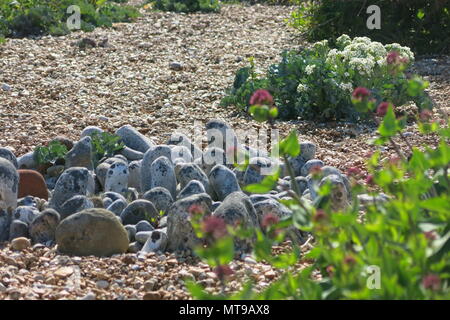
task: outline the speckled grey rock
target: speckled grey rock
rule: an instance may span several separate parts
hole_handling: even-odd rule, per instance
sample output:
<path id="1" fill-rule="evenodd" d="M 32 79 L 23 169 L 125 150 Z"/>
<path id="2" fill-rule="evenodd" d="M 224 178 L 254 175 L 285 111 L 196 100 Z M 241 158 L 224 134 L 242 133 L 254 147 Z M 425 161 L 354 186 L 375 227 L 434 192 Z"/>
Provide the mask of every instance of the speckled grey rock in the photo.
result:
<path id="1" fill-rule="evenodd" d="M 173 163 L 176 159 L 182 159 L 185 161 L 183 162 L 189 163 L 193 161 L 193 159 L 192 155 L 190 151 L 187 147 L 183 146 L 177 146 L 171 145 L 171 158 Z"/>
<path id="2" fill-rule="evenodd" d="M 135 240 L 135 236 L 137 232 L 135 225 L 125 225 L 124 227 L 127 232 L 128 236 L 129 242 L 134 242 Z"/>
<path id="3" fill-rule="evenodd" d="M 254 207 L 258 217 L 259 223 L 260 225 L 265 215 L 270 213 L 274 214 L 280 218 L 290 217 L 292 215 L 292 211 L 288 208 L 279 202 L 273 199 L 269 199 L 267 200 L 261 201 L 254 204 Z"/>
<path id="4" fill-rule="evenodd" d="M 100 134 L 104 132 L 104 130 L 98 127 L 94 126 L 89 126 L 85 128 L 84 128 L 81 133 L 81 138 L 88 137 L 86 136 L 91 136 L 94 134 Z"/>
<path id="5" fill-rule="evenodd" d="M 13 218 L 17 220 L 23 221 L 25 223 L 29 225 L 37 216 L 39 214 L 39 210 L 37 208 L 26 206 L 18 206 L 14 211 Z"/>
<path id="6" fill-rule="evenodd" d="M 76 195 L 69 199 L 61 205 L 59 213 L 62 220 L 75 213 L 82 211 L 86 209 L 94 208 L 94 204 L 93 203 L 87 196 L 81 195 Z"/>
<path id="7" fill-rule="evenodd" d="M 144 153 L 153 146 L 154 146 L 153 142 L 142 134 L 137 131 L 136 129 L 129 125 L 124 125 L 115 132 L 115 134 L 121 137 L 125 145 L 130 148 L 137 151 Z"/>
<path id="8" fill-rule="evenodd" d="M 145 243 L 149 237 L 151 235 L 152 231 L 139 231 L 141 232 L 137 232 L 135 236 L 136 241 L 142 244 L 146 244 Z"/>
<path id="9" fill-rule="evenodd" d="M 179 193 L 177 197 L 177 199 L 181 199 L 195 194 L 206 193 L 205 189 L 203 185 L 203 184 L 196 180 L 191 180 Z"/>
<path id="10" fill-rule="evenodd" d="M 106 197 L 110 198 L 113 201 L 115 201 L 119 199 L 124 200 L 122 201 L 127 202 L 127 200 L 122 194 L 110 191 L 111 192 L 106 192 L 102 195 L 105 197 Z"/>
<path id="11" fill-rule="evenodd" d="M 0 147 L 0 158 L 3 158 L 11 162 L 17 170 L 19 168 L 18 165 L 17 159 L 13 152 L 9 149 L 8 148 Z"/>
<path id="12" fill-rule="evenodd" d="M 107 210 L 112 212 L 117 215 L 120 216 L 123 211 L 127 206 L 128 205 L 127 202 L 123 201 L 122 199 L 118 199 L 113 202 L 106 208 Z"/>
<path id="13" fill-rule="evenodd" d="M 313 160 L 308 160 L 301 169 L 301 175 L 303 176 L 307 176 L 310 172 L 311 169 L 317 167 L 322 168 L 324 165 L 323 161 L 316 159 L 311 159 Z"/>
<path id="14" fill-rule="evenodd" d="M 37 164 L 35 160 L 34 153 L 32 150 L 31 152 L 29 152 L 24 155 L 17 158 L 18 168 L 21 169 L 35 169 L 37 166 Z"/>
<path id="15" fill-rule="evenodd" d="M 161 156 L 152 163 L 150 167 L 150 184 L 148 185 L 145 183 L 142 184 L 142 190 L 146 191 L 156 187 L 163 187 L 167 189 L 171 194 L 174 199 L 176 198 L 176 190 L 177 182 L 173 165 L 165 156 Z M 144 180 L 144 173 L 142 170 L 142 176 Z"/>
<path id="16" fill-rule="evenodd" d="M 3 209 L 7 210 L 8 208 L 15 209 L 17 205 L 18 185 L 19 180 L 19 176 L 17 171 L 15 167 L 10 161 L 0 157 L 0 210 Z"/>
<path id="17" fill-rule="evenodd" d="M 181 189 L 185 188 L 188 183 L 193 180 L 196 180 L 203 184 L 203 186 L 207 193 L 211 196 L 213 196 L 213 191 L 210 185 L 209 180 L 207 176 L 199 166 L 193 163 L 187 163 L 185 164 L 181 164 L 177 165 L 177 170 L 176 174 L 177 180 L 180 184 Z"/>
<path id="18" fill-rule="evenodd" d="M 10 241 L 16 238 L 22 237 L 29 238 L 28 225 L 28 224 L 20 220 L 13 220 L 10 226 L 9 238 L 9 242 Z"/>
<path id="19" fill-rule="evenodd" d="M 173 251 L 187 249 L 193 249 L 201 241 L 197 238 L 190 222 L 190 215 L 189 210 L 195 205 L 202 209 L 205 215 L 209 215 L 211 212 L 212 201 L 209 195 L 204 193 L 202 194 L 198 194 L 178 200 L 170 207 L 167 217 L 167 234 L 169 241 L 167 249 Z"/>
<path id="20" fill-rule="evenodd" d="M 252 203 L 254 205 L 259 202 L 268 200 L 273 199 L 273 197 L 267 194 L 253 194 L 249 196 L 250 200 Z"/>
<path id="21" fill-rule="evenodd" d="M 219 207 L 222 202 L 218 201 L 216 201 L 212 203 L 211 210 L 214 211 Z"/>
<path id="22" fill-rule="evenodd" d="M 102 162 L 97 166 L 95 170 L 96 176 L 102 188 L 103 190 L 105 186 L 106 175 L 110 166 L 110 164 L 105 162 Z"/>
<path id="23" fill-rule="evenodd" d="M 128 168 L 128 164 L 121 162 L 117 161 L 110 165 L 106 174 L 105 181 L 104 190 L 107 192 L 111 191 L 123 194 L 127 191 L 128 187 L 129 172 Z"/>
<path id="24" fill-rule="evenodd" d="M 222 165 L 216 165 L 211 171 L 209 175 L 209 179 L 211 186 L 220 201 L 224 200 L 228 195 L 236 191 L 240 191 L 241 190 L 235 175 L 231 170 L 226 167 Z"/>
<path id="25" fill-rule="evenodd" d="M 18 199 L 17 206 L 26 206 L 33 207 L 37 209 L 38 209 L 39 205 L 39 198 L 37 198 L 33 196 L 28 196 Z"/>
<path id="26" fill-rule="evenodd" d="M 135 150 L 134 150 L 128 147 L 124 147 L 119 153 L 125 157 L 126 157 L 126 159 L 130 161 L 134 161 L 143 159 L 144 155 L 145 154 L 139 151 Z"/>
<path id="27" fill-rule="evenodd" d="M 226 122 L 222 120 L 218 119 L 213 119 L 208 121 L 206 125 L 207 139 L 208 143 L 208 147 L 215 147 L 220 148 L 223 150 L 227 150 L 232 148 L 236 148 L 239 144 L 236 134 L 230 125 Z"/>
<path id="28" fill-rule="evenodd" d="M 209 174 L 212 168 L 218 164 L 227 165 L 226 156 L 226 155 L 223 149 L 215 147 L 211 148 L 209 148 L 205 150 L 201 158 L 195 160 L 194 163 L 198 164 L 206 174 Z"/>
<path id="29" fill-rule="evenodd" d="M 106 197 L 102 199 L 103 204 L 103 208 L 108 208 L 113 202 L 113 200 L 111 198 L 107 197 Z"/>
<path id="30" fill-rule="evenodd" d="M 146 220 L 141 220 L 136 224 L 136 228 L 137 232 L 146 231 L 153 231 L 154 229 L 154 227 Z"/>
<path id="31" fill-rule="evenodd" d="M 260 183 L 266 175 L 275 173 L 273 171 L 275 164 L 268 159 L 261 157 L 255 157 L 250 159 L 249 164 L 246 169 L 244 174 L 243 181 L 244 185 Z"/>
<path id="32" fill-rule="evenodd" d="M 299 188 L 301 195 L 308 187 L 308 182 L 306 178 L 302 176 L 299 176 L 295 178 L 296 183 Z M 289 182 L 289 187 L 292 191 L 293 189 L 292 183 L 290 180 Z"/>
<path id="33" fill-rule="evenodd" d="M 164 145 L 158 145 L 151 148 L 144 154 L 144 158 L 142 160 L 142 166 L 146 168 L 150 167 L 153 162 L 158 158 L 162 156 L 165 157 L 172 163 L 172 146 Z"/>
<path id="34" fill-rule="evenodd" d="M 46 209 L 39 214 L 31 223 L 29 229 L 30 236 L 34 243 L 40 243 L 44 244 L 55 239 L 55 232 L 58 225 L 60 221 L 60 217 L 59 213 L 52 209 Z"/>
<path id="35" fill-rule="evenodd" d="M 128 184 L 129 188 L 130 187 L 136 188 L 140 193 L 141 187 L 141 168 L 142 160 L 138 160 L 140 161 L 134 161 L 130 162 L 128 169 L 129 169 Z"/>
<path id="36" fill-rule="evenodd" d="M 166 249 L 168 242 L 168 238 L 167 233 L 160 229 L 156 229 L 158 230 L 151 231 L 150 234 L 141 250 L 142 253 L 156 252 L 159 251 L 164 252 Z"/>
<path id="37" fill-rule="evenodd" d="M 174 132 L 176 133 L 172 133 L 172 134 L 168 140 L 167 144 L 170 145 L 184 146 L 188 148 L 190 151 L 193 158 L 194 159 L 201 158 L 202 154 L 202 153 L 201 149 L 196 146 L 187 136 L 182 133 Z"/>
<path id="38" fill-rule="evenodd" d="M 300 154 L 306 162 L 307 161 L 315 158 L 315 156 L 317 148 L 316 144 L 310 141 L 302 141 L 304 142 L 300 142 Z"/>
<path id="39" fill-rule="evenodd" d="M 92 255 L 97 256 L 109 256 L 126 252 L 128 248 L 129 242 L 127 232 L 120 222 L 114 214 L 104 209 L 95 208 L 82 211 L 71 216 L 61 221 L 56 230 L 56 241 L 58 245 L 58 251 L 64 254 L 84 256 Z"/>
<path id="40" fill-rule="evenodd" d="M 139 221 L 143 220 L 158 219 L 158 213 L 155 207 L 152 202 L 143 199 L 139 199 L 130 203 L 123 211 L 121 215 L 122 220 L 124 225 L 129 224 L 136 225 Z"/>
<path id="41" fill-rule="evenodd" d="M 13 215 L 10 208 L 8 212 L 7 210 L 0 209 L 0 242 L 9 240 L 9 231 L 11 223 L 13 218 Z"/>
<path id="42" fill-rule="evenodd" d="M 93 171 L 92 154 L 92 144 L 91 146 L 92 138 L 88 136 L 83 138 L 74 144 L 73 148 L 66 154 L 65 159 L 65 164 L 66 168 L 79 167 L 83 167 Z"/>
<path id="43" fill-rule="evenodd" d="M 293 158 L 291 157 L 288 158 L 289 163 L 291 166 L 293 170 L 293 172 L 295 176 L 299 176 L 302 175 L 302 169 L 307 161 L 300 155 L 297 156 Z M 289 172 L 286 165 L 283 165 L 283 175 L 284 177 L 289 176 Z"/>
<path id="44" fill-rule="evenodd" d="M 149 190 L 143 195 L 143 199 L 145 199 L 153 203 L 158 212 L 162 211 L 166 213 L 174 201 L 173 200 L 172 196 L 169 191 L 165 188 L 161 187 L 156 187 Z"/>
<path id="45" fill-rule="evenodd" d="M 323 178 L 320 183 L 319 188 L 327 182 L 331 183 L 331 192 L 330 196 L 331 202 L 331 207 L 333 211 L 339 211 L 344 210 L 348 207 L 349 203 L 347 189 L 343 181 L 342 176 L 334 174 L 330 174 Z"/>
<path id="46" fill-rule="evenodd" d="M 91 176 L 87 168 L 74 167 L 66 170 L 58 179 L 52 196 L 49 202 L 49 206 L 59 212 L 61 209 L 62 204 L 74 196 L 79 195 L 88 195 L 88 190 L 90 182 Z"/>

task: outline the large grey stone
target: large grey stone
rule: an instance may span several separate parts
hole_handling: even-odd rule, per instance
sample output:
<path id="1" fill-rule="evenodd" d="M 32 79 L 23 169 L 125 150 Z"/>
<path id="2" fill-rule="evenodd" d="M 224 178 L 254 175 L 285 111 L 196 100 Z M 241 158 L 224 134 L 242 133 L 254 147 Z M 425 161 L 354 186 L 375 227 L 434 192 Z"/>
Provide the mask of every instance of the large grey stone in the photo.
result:
<path id="1" fill-rule="evenodd" d="M 310 172 L 312 168 L 322 168 L 324 165 L 323 161 L 316 159 L 311 159 L 313 160 L 308 160 L 303 166 L 301 169 L 301 175 L 303 176 L 307 176 Z"/>
<path id="2" fill-rule="evenodd" d="M 190 151 L 193 159 L 201 158 L 202 154 L 202 153 L 201 149 L 196 146 L 185 134 L 176 132 L 172 134 L 168 140 L 167 144 L 170 145 L 174 145 L 187 147 Z"/>
<path id="3" fill-rule="evenodd" d="M 115 134 L 121 137 L 125 145 L 130 148 L 137 151 L 144 153 L 154 145 L 152 141 L 148 138 L 142 134 L 137 131 L 136 129 L 129 125 L 125 125 L 118 129 Z"/>
<path id="4" fill-rule="evenodd" d="M 143 195 L 143 198 L 153 203 L 158 212 L 162 211 L 166 213 L 167 213 L 174 200 L 173 199 L 171 194 L 166 188 L 160 187 L 156 187 L 149 190 Z"/>
<path id="5" fill-rule="evenodd" d="M 13 218 L 24 222 L 29 225 L 36 217 L 39 213 L 38 209 L 33 207 L 27 206 L 18 206 L 14 211 Z"/>
<path id="6" fill-rule="evenodd" d="M 113 202 L 106 208 L 107 210 L 112 212 L 119 216 L 121 216 L 121 214 L 123 211 L 127 206 L 127 202 L 126 202 L 121 199 L 118 199 Z"/>
<path id="7" fill-rule="evenodd" d="M 147 253 L 160 251 L 163 252 L 165 251 L 168 243 L 168 238 L 167 233 L 160 229 L 156 229 L 158 230 L 151 231 L 150 234 L 141 250 L 142 253 Z"/>
<path id="8" fill-rule="evenodd" d="M 220 201 L 224 200 L 228 195 L 236 191 L 241 191 L 239 184 L 235 175 L 231 170 L 226 167 L 222 165 L 216 165 L 209 174 L 209 180 L 212 188 Z"/>
<path id="9" fill-rule="evenodd" d="M 128 164 L 121 161 L 117 161 L 110 165 L 106 174 L 104 189 L 107 192 L 111 191 L 123 194 L 127 192 L 128 186 L 129 172 L 128 168 Z"/>
<path id="10" fill-rule="evenodd" d="M 29 229 L 30 236 L 34 243 L 40 243 L 44 244 L 55 239 L 55 232 L 58 225 L 60 221 L 60 217 L 59 213 L 52 209 L 46 209 L 39 214 L 31 223 Z"/>
<path id="11" fill-rule="evenodd" d="M 303 159 L 307 161 L 315 158 L 315 156 L 317 148 L 316 144 L 310 141 L 302 141 L 304 142 L 300 142 L 300 154 L 303 158 Z"/>
<path id="12" fill-rule="evenodd" d="M 207 136 L 208 142 L 208 147 L 215 147 L 220 148 L 223 150 L 227 150 L 232 148 L 236 148 L 239 144 L 236 134 L 230 125 L 224 121 L 219 119 L 211 119 L 206 125 Z"/>
<path id="13" fill-rule="evenodd" d="M 74 167 L 66 170 L 59 178 L 56 184 L 55 189 L 49 203 L 49 206 L 59 212 L 64 202 L 77 195 L 88 195 L 88 191 L 90 183 L 91 176 L 87 168 Z"/>
<path id="14" fill-rule="evenodd" d="M 28 225 L 28 224 L 20 220 L 13 220 L 10 226 L 9 241 L 10 241 L 16 238 L 22 237 L 29 238 Z"/>
<path id="15" fill-rule="evenodd" d="M 109 256 L 126 252 L 128 248 L 129 242 L 127 232 L 123 226 L 114 214 L 104 209 L 95 208 L 85 210 L 75 214 L 63 220 L 58 226 L 56 230 L 56 241 L 58 245 L 58 249 L 62 254 L 85 256 L 91 255 L 98 256 Z"/>
<path id="16" fill-rule="evenodd" d="M 61 220 L 62 220 L 75 213 L 82 211 L 86 209 L 94 208 L 94 204 L 93 203 L 87 196 L 83 195 L 76 195 L 64 202 L 61 206 L 59 212 Z"/>
<path id="17" fill-rule="evenodd" d="M 152 163 L 150 167 L 150 173 L 151 179 L 149 187 L 145 186 L 146 187 L 141 190 L 146 191 L 156 187 L 163 187 L 167 189 L 171 194 L 174 199 L 176 198 L 176 190 L 177 182 L 173 165 L 165 156 L 161 156 Z"/>
<path id="18" fill-rule="evenodd" d="M 29 152 L 24 155 L 17 158 L 18 168 L 21 169 L 33 169 L 37 168 L 37 164 L 35 160 L 34 153 L 34 151 L 30 151 L 32 152 Z"/>
<path id="19" fill-rule="evenodd" d="M 141 188 L 141 170 L 142 160 L 138 160 L 140 161 L 133 161 L 129 163 L 129 168 L 128 166 L 129 171 L 128 182 L 128 186 L 134 188 L 140 192 Z"/>
<path id="20" fill-rule="evenodd" d="M 9 149 L 8 148 L 0 147 L 0 158 L 3 158 L 11 162 L 17 170 L 19 168 L 18 165 L 17 159 L 13 152 Z"/>
<path id="21" fill-rule="evenodd" d="M 65 164 L 66 168 L 79 167 L 83 167 L 93 171 L 92 154 L 92 138 L 88 136 L 81 139 L 81 140 L 74 144 L 73 148 L 66 154 L 65 159 Z"/>
<path id="22" fill-rule="evenodd" d="M 136 224 L 142 220 L 146 220 L 151 222 L 152 218 L 155 222 L 158 217 L 158 212 L 152 202 L 143 199 L 139 199 L 130 203 L 123 211 L 121 214 L 121 217 L 124 225 L 129 224 Z"/>
<path id="23" fill-rule="evenodd" d="M 203 184 L 203 186 L 209 195 L 213 196 L 213 191 L 210 185 L 208 177 L 198 165 L 193 163 L 185 163 L 177 165 L 177 169 L 176 176 L 181 189 L 185 188 L 188 183 L 193 180 L 196 180 Z"/>
<path id="24" fill-rule="evenodd" d="M 195 194 L 205 193 L 206 192 L 204 187 L 203 184 L 196 180 L 191 180 L 179 193 L 177 199 L 181 199 Z"/>
<path id="25" fill-rule="evenodd" d="M 17 171 L 14 165 L 10 161 L 0 157 L 0 209 L 9 209 L 7 208 L 15 209 L 17 205 L 18 188 L 19 176 Z"/>
<path id="26" fill-rule="evenodd" d="M 85 128 L 84 128 L 81 133 L 81 137 L 79 138 L 85 138 L 83 137 L 91 136 L 94 134 L 100 134 L 104 132 L 104 130 L 96 126 L 89 126 Z"/>
<path id="27" fill-rule="evenodd" d="M 173 251 L 187 249 L 192 249 L 201 242 L 196 236 L 190 221 L 190 211 L 194 208 L 199 208 L 205 216 L 210 215 L 212 202 L 210 196 L 204 193 L 205 194 L 197 194 L 179 200 L 173 203 L 168 212 L 167 219 L 167 234 L 169 241 L 167 249 Z"/>

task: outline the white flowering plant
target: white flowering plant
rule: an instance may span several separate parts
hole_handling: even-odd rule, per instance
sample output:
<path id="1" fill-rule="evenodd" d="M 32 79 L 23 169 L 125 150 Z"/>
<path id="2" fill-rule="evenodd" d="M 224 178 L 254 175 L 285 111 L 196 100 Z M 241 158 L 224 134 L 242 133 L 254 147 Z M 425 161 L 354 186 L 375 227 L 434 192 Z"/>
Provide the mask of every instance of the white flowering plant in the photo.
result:
<path id="1" fill-rule="evenodd" d="M 394 105 L 399 106 L 413 101 L 420 111 L 424 109 L 431 109 L 432 105 L 431 101 L 425 93 L 418 95 L 412 95 L 408 93 L 408 78 L 405 72 L 414 60 L 414 55 L 408 47 L 403 47 L 396 43 L 384 45 L 379 42 L 372 41 L 366 37 L 356 37 L 352 39 L 348 35 L 343 35 L 337 39 L 335 47 L 331 48 L 326 40 L 314 43 L 310 47 L 299 50 L 292 50 L 283 52 L 281 62 L 269 67 L 266 77 L 258 78 L 259 84 L 264 84 L 266 89 L 274 96 L 281 118 L 286 119 L 330 120 L 357 120 L 365 116 L 352 105 L 351 94 L 356 87 L 366 87 L 371 91 L 377 105 L 382 101 L 391 101 Z M 243 106 L 248 107 L 248 97 L 239 100 L 246 102 Z M 245 88 L 249 85 L 244 82 L 241 87 Z M 234 91 L 239 94 L 239 87 Z M 224 99 L 230 101 L 230 96 Z"/>

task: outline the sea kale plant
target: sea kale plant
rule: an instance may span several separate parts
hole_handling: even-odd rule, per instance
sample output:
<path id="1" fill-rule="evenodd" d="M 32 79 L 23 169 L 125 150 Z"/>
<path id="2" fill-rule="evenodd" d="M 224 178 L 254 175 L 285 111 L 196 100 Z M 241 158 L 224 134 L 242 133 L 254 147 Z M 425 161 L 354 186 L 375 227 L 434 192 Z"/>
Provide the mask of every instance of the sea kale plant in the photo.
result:
<path id="1" fill-rule="evenodd" d="M 183 12 L 187 13 L 200 11 L 203 12 L 216 12 L 220 10 L 219 0 L 151 0 L 147 3 L 154 3 L 154 8 L 159 10 L 166 11 Z"/>
<path id="2" fill-rule="evenodd" d="M 404 118 L 395 116 L 395 105 L 389 100 L 378 103 L 374 98 L 375 92 L 361 86 L 348 96 L 360 112 L 366 114 L 379 124 L 376 138 L 373 143 L 380 146 L 389 145 L 396 153 L 395 157 L 383 159 L 379 150 L 367 159 L 368 174 L 363 185 L 359 168 L 348 168 L 351 186 L 352 201 L 346 209 L 333 210 L 329 200 L 334 187 L 329 183 L 315 190 L 319 196 L 313 203 L 305 200 L 293 183 L 292 200 L 279 200 L 293 211 L 291 216 L 282 218 L 270 213 L 263 217 L 260 228 L 253 230 L 242 230 L 233 226 L 228 226 L 220 218 L 203 215 L 202 210 L 193 207 L 191 221 L 199 237 L 206 241 L 195 250 L 199 257 L 212 266 L 223 285 L 223 292 L 219 295 L 208 294 L 200 285 L 190 280 L 185 284 L 196 299 L 450 299 L 450 132 L 448 115 L 442 114 L 442 119 L 433 118 L 432 112 L 427 109 L 422 110 L 417 118 L 419 133 L 435 138 L 436 146 L 408 146 L 408 150 L 401 150 L 395 140 L 406 139 L 402 132 L 405 126 Z M 227 280 L 235 271 L 228 265 L 235 255 L 233 241 L 236 237 L 253 239 L 253 254 L 257 260 L 285 270 L 282 276 L 262 291 L 256 291 L 251 280 L 238 292 L 231 294 L 226 290 Z M 287 230 L 292 227 L 310 233 L 312 249 L 307 249 L 292 242 L 292 250 L 279 255 L 272 255 L 272 246 L 286 241 Z M 294 130 L 288 137 L 280 142 L 278 147 L 280 155 L 285 158 L 302 154 L 297 136 Z M 275 187 L 279 172 L 265 177 L 261 183 L 247 186 L 245 191 L 260 193 L 269 191 Z M 267 93 L 258 92 L 252 97 L 252 101 L 264 99 L 254 107 L 272 105 Z M 412 94 L 418 94 L 425 88 L 417 85 L 418 79 L 407 80 L 407 90 Z M 320 176 L 322 170 L 315 170 L 313 175 Z M 290 164 L 285 162 L 290 173 Z M 271 119 L 268 111 L 266 120 Z"/>
<path id="3" fill-rule="evenodd" d="M 331 48 L 326 40 L 315 43 L 311 46 L 303 49 L 286 51 L 282 53 L 281 62 L 269 67 L 265 76 L 259 78 L 255 73 L 253 60 L 250 67 L 243 68 L 238 71 L 232 88 L 228 89 L 227 95 L 222 101 L 222 106 L 235 105 L 246 111 L 249 106 L 250 96 L 255 89 L 267 89 L 274 97 L 275 103 L 278 108 L 280 119 L 301 119 L 325 121 L 332 120 L 357 120 L 363 118 L 367 118 L 367 114 L 359 112 L 353 106 L 350 95 L 356 87 L 362 86 L 370 89 L 377 102 L 388 100 L 398 106 L 411 102 L 415 103 L 419 110 L 432 109 L 432 103 L 425 92 L 412 96 L 408 90 L 408 77 L 405 71 L 414 60 L 414 54 L 407 48 L 394 43 L 385 45 L 372 41 L 366 37 L 358 37 L 351 39 L 348 35 L 343 35 L 337 39 L 336 46 Z"/>

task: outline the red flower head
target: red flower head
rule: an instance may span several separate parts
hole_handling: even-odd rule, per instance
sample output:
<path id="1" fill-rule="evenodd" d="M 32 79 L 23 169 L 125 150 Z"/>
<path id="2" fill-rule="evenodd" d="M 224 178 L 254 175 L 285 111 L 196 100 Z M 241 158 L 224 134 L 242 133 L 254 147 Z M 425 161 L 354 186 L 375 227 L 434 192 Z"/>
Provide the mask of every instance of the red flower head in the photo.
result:
<path id="1" fill-rule="evenodd" d="M 227 265 L 221 265 L 214 268 L 214 272 L 220 280 L 224 280 L 226 277 L 231 275 L 234 273 L 232 269 Z"/>
<path id="2" fill-rule="evenodd" d="M 330 265 L 326 267 L 326 270 L 330 277 L 332 277 L 334 274 L 335 268 L 331 265 Z"/>
<path id="3" fill-rule="evenodd" d="M 367 88 L 363 87 L 357 87 L 353 92 L 352 96 L 356 99 L 361 101 L 362 100 L 370 96 L 370 92 Z"/>
<path id="4" fill-rule="evenodd" d="M 352 256 L 351 255 L 347 255 L 344 259 L 344 264 L 351 265 L 355 264 L 356 263 L 356 259 Z"/>
<path id="5" fill-rule="evenodd" d="M 277 224 L 279 221 L 279 217 L 273 213 L 267 213 L 263 218 L 261 225 L 263 228 L 267 228 L 271 226 L 272 225 Z"/>
<path id="6" fill-rule="evenodd" d="M 440 289 L 440 286 L 441 282 L 439 276 L 434 274 L 427 274 L 422 280 L 422 284 L 425 289 L 430 289 L 434 291 L 436 291 Z"/>
<path id="7" fill-rule="evenodd" d="M 400 54 L 396 51 L 392 51 L 388 53 L 386 59 L 388 64 L 394 64 L 398 63 L 398 62 L 400 58 Z"/>
<path id="8" fill-rule="evenodd" d="M 357 167 L 350 167 L 349 169 L 348 167 L 347 174 L 349 176 L 354 176 L 352 177 L 358 176 L 361 172 L 361 170 Z"/>
<path id="9" fill-rule="evenodd" d="M 193 204 L 188 208 L 188 212 L 192 215 L 201 215 L 205 212 L 204 211 L 203 207 L 197 204 Z"/>
<path id="10" fill-rule="evenodd" d="M 313 216 L 312 219 L 314 222 L 321 222 L 325 220 L 327 220 L 328 216 L 326 212 L 324 210 L 320 209 L 319 208 Z"/>
<path id="11" fill-rule="evenodd" d="M 372 175 L 368 175 L 366 178 L 366 180 L 365 180 L 367 185 L 371 185 L 371 186 L 375 184 L 374 179 Z"/>
<path id="12" fill-rule="evenodd" d="M 376 113 L 379 117 L 384 117 L 386 114 L 388 110 L 389 106 L 390 106 L 394 107 L 388 102 L 383 102 L 379 104 L 377 108 Z"/>
<path id="13" fill-rule="evenodd" d="M 260 90 L 255 91 L 251 97 L 250 100 L 250 105 L 273 105 L 274 101 L 272 96 L 268 91 L 263 89 L 258 89 Z"/>
<path id="14" fill-rule="evenodd" d="M 204 233 L 211 235 L 215 238 L 217 239 L 222 237 L 226 235 L 227 233 L 227 229 L 225 221 L 221 218 L 213 216 L 208 216 L 203 220 L 202 229 Z"/>
<path id="15" fill-rule="evenodd" d="M 431 110 L 425 109 L 421 111 L 419 116 L 421 121 L 426 122 L 430 120 L 432 116 L 432 112 L 430 111 Z"/>
<path id="16" fill-rule="evenodd" d="M 429 240 L 431 240 L 431 241 L 436 239 L 436 233 L 433 231 L 427 231 L 429 232 L 424 232 L 424 236 Z"/>

